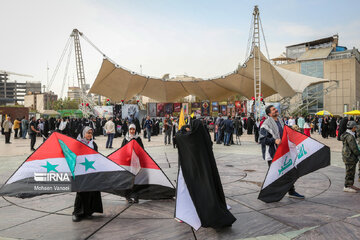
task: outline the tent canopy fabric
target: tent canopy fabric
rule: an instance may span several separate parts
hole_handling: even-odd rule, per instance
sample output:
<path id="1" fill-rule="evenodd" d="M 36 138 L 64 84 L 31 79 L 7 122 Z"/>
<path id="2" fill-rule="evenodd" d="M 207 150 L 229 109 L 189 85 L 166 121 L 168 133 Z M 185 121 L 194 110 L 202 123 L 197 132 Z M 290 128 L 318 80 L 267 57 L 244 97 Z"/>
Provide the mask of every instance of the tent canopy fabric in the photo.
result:
<path id="1" fill-rule="evenodd" d="M 109 98 L 113 101 L 129 100 L 137 95 L 142 95 L 161 102 L 173 102 L 189 95 L 195 95 L 201 100 L 220 101 L 234 95 L 239 94 L 249 99 L 254 96 L 254 57 L 249 57 L 245 64 L 232 73 L 218 78 L 206 80 L 199 78 L 179 81 L 175 79 L 165 79 L 143 76 L 125 69 L 111 62 L 105 58 L 95 81 L 90 90 L 90 93 L 98 94 Z M 292 72 L 272 65 L 260 51 L 261 61 L 261 91 L 264 98 L 272 95 L 278 93 L 283 97 L 293 97 L 297 92 L 301 91 L 310 84 L 324 81 L 324 79 L 310 77 Z M 254 48 L 253 51 L 258 51 L 258 48 Z"/>
<path id="2" fill-rule="evenodd" d="M 333 114 L 328 111 L 324 110 L 322 111 L 320 111 L 316 113 L 316 115 L 323 116 L 333 116 Z"/>
<path id="3" fill-rule="evenodd" d="M 346 112 L 343 114 L 348 115 L 360 115 L 360 111 L 358 110 L 354 110 L 352 111 Z"/>

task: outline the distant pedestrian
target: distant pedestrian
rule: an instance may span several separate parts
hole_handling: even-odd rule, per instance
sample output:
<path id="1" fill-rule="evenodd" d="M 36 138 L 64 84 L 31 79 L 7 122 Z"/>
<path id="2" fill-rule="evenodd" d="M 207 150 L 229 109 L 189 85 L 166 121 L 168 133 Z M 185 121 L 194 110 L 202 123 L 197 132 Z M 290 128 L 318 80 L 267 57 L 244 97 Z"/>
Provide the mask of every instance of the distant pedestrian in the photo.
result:
<path id="1" fill-rule="evenodd" d="M 148 115 L 144 125 L 145 130 L 146 128 L 147 139 L 148 137 L 148 142 L 152 141 L 151 140 L 151 130 L 153 126 L 153 121 L 151 120 L 149 115 Z"/>
<path id="2" fill-rule="evenodd" d="M 20 129 L 20 123 L 21 123 L 19 119 L 17 117 L 14 121 L 14 123 L 13 128 L 15 133 L 14 138 L 16 139 L 18 138 L 18 134 Z"/>
<path id="3" fill-rule="evenodd" d="M 29 135 L 31 140 L 30 147 L 32 151 L 36 151 L 35 150 L 34 146 L 36 142 L 36 134 L 40 132 L 40 131 L 37 130 L 36 121 L 35 117 L 32 117 L 29 125 Z"/>
<path id="4" fill-rule="evenodd" d="M 112 148 L 113 139 L 115 134 L 115 123 L 114 125 L 113 119 L 111 116 L 108 121 L 105 123 L 104 127 L 106 134 L 108 137 L 106 144 L 106 148 Z"/>
<path id="5" fill-rule="evenodd" d="M 28 120 L 24 117 L 26 116 L 24 116 L 21 121 L 21 127 L 22 131 L 21 135 L 23 139 L 26 139 L 26 137 L 28 130 Z"/>
<path id="6" fill-rule="evenodd" d="M 7 144 L 11 144 L 10 140 L 11 132 L 12 127 L 11 118 L 10 119 L 9 115 L 3 123 L 2 127 L 4 131 L 5 139 L 5 143 Z"/>
<path id="7" fill-rule="evenodd" d="M 172 128 L 172 124 L 170 119 L 165 119 L 164 122 L 163 129 L 164 127 L 164 132 L 165 136 L 164 137 L 164 141 L 165 145 L 170 144 L 171 144 L 171 136 Z"/>

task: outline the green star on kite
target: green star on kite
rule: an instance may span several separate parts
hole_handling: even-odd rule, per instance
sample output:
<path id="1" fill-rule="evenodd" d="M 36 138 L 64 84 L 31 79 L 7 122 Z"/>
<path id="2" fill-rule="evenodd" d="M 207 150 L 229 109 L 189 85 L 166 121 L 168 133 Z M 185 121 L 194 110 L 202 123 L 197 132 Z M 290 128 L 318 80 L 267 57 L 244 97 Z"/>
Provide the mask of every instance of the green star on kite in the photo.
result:
<path id="1" fill-rule="evenodd" d="M 47 172 L 52 172 L 50 171 L 58 172 L 56 169 L 57 166 L 60 166 L 58 165 L 53 165 L 47 161 L 47 165 L 43 165 L 41 166 L 47 169 Z"/>
<path id="2" fill-rule="evenodd" d="M 95 161 L 88 161 L 87 157 L 86 159 L 85 157 L 85 162 L 79 164 L 81 164 L 85 166 L 85 171 L 86 171 L 90 168 L 94 169 L 95 170 L 95 168 L 93 166 L 93 165 Z"/>

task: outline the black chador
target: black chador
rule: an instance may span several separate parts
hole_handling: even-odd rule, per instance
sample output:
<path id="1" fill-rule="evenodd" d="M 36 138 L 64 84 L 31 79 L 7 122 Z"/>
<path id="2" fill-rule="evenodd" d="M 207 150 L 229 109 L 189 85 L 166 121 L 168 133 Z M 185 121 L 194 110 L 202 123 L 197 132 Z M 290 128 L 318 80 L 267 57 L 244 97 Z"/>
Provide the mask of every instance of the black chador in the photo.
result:
<path id="1" fill-rule="evenodd" d="M 218 228 L 230 226 L 237 220 L 230 212 L 227 207 L 223 190 L 212 148 L 212 143 L 211 138 L 200 120 L 193 120 L 191 123 L 190 131 L 185 130 L 188 125 L 183 127 L 176 135 L 179 158 L 179 169 L 181 169 L 183 178 L 186 185 L 178 186 L 180 189 L 186 186 L 196 211 L 197 215 L 201 222 L 201 227 L 207 227 Z M 182 203 L 177 203 L 177 213 L 183 208 L 184 202 Z M 180 200 L 182 192 L 178 192 L 177 196 Z"/>

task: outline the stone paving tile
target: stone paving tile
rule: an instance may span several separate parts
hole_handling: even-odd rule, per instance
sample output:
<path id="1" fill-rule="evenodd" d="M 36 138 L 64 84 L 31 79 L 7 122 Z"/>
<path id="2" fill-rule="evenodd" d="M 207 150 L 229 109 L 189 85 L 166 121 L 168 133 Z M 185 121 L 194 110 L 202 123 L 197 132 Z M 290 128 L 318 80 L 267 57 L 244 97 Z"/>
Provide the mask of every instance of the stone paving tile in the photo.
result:
<path id="1" fill-rule="evenodd" d="M 222 229 L 202 228 L 197 231 L 196 235 L 198 239 L 215 240 L 219 239 L 223 240 L 230 239 L 234 239 L 259 236 L 272 234 L 286 232 L 295 230 L 295 229 L 262 214 L 257 212 L 252 212 L 248 213 L 243 213 L 233 215 L 238 219 L 231 227 Z"/>
<path id="2" fill-rule="evenodd" d="M 98 217 L 107 218 L 112 218 L 130 206 L 123 200 L 111 200 L 102 198 L 103 208 L 103 213 L 94 213 L 93 215 Z M 74 199 L 72 203 L 68 208 L 57 212 L 59 214 L 66 215 L 70 216 L 69 217 L 70 220 L 74 208 L 73 207 Z"/>
<path id="3" fill-rule="evenodd" d="M 38 212 L 20 208 L 15 206 L 9 206 L 1 208 L 0 209 L 0 236 L 5 236 L 2 230 L 24 223 L 43 216 L 48 215 L 47 213 Z"/>
<path id="4" fill-rule="evenodd" d="M 359 193 L 351 193 L 343 192 L 342 189 L 344 187 L 338 187 L 340 188 L 335 191 L 327 191 L 320 195 L 313 198 L 309 199 L 309 201 L 318 203 L 322 204 L 326 204 L 335 207 L 347 209 L 352 210 L 355 212 L 360 212 L 360 200 L 359 202 L 360 197 Z"/>
<path id="5" fill-rule="evenodd" d="M 290 198 L 286 196 L 280 201 L 279 202 L 269 203 L 265 203 L 258 199 L 257 199 L 259 194 L 257 191 L 256 193 L 252 193 L 244 195 L 240 195 L 229 197 L 227 197 L 243 205 L 257 211 L 266 209 L 270 209 L 280 207 L 299 202 L 301 200 Z"/>
<path id="6" fill-rule="evenodd" d="M 293 239 L 300 240 L 319 240 L 340 239 L 344 239 L 348 240 L 353 239 L 359 239 L 360 234 L 360 230 L 358 226 L 356 226 L 340 221 L 336 222 L 329 223 L 306 232 L 302 234 L 295 238 Z"/>
<path id="7" fill-rule="evenodd" d="M 353 211 L 333 207 L 306 201 L 303 201 L 298 203 L 285 206 L 277 208 L 270 209 L 259 211 L 281 222 L 289 224 L 295 228 L 300 229 L 305 227 L 309 227 L 339 220 L 353 215 Z"/>
<path id="8" fill-rule="evenodd" d="M 3 198 L 0 198 L 0 208 L 7 206 L 10 206 L 12 204 L 8 202 Z"/>
<path id="9" fill-rule="evenodd" d="M 223 188 L 225 195 L 230 197 L 232 196 L 243 195 L 251 193 L 255 193 L 259 191 L 260 189 L 260 187 L 258 187 L 255 185 L 254 184 L 241 181 L 237 181 L 237 182 L 226 184 L 223 185 Z"/>
<path id="10" fill-rule="evenodd" d="M 44 211 L 49 212 L 53 212 L 61 210 L 68 207 L 73 206 L 75 198 L 75 196 L 66 194 L 55 197 L 47 198 L 34 199 L 31 201 L 27 201 L 23 203 L 18 203 L 19 206 L 36 210 Z"/>
<path id="11" fill-rule="evenodd" d="M 123 213 L 118 217 L 120 218 L 143 219 L 154 219 L 159 218 L 172 219 L 174 218 L 175 200 L 166 200 L 148 201 L 140 200 L 139 204 L 133 204 Z"/>
<path id="12" fill-rule="evenodd" d="M 106 223 L 110 219 L 99 216 L 95 216 L 91 219 L 78 222 L 72 222 L 71 217 L 67 216 L 57 215 L 49 215 L 32 221 L 0 232 L 0 235 L 5 237 L 16 238 L 37 239 L 57 239 L 61 240 L 66 239 L 72 240 L 70 239 L 83 239 L 87 237 Z"/>
<path id="13" fill-rule="evenodd" d="M 352 216 L 345 219 L 344 222 L 352 224 L 360 227 L 360 214 L 358 214 L 353 216 Z"/>
<path id="14" fill-rule="evenodd" d="M 102 229 L 94 234 L 90 239 L 111 239 L 132 240 L 136 239 L 157 240 L 167 240 L 171 239 L 184 240 L 195 239 L 191 229 L 188 225 L 184 223 L 180 223 L 173 219 L 132 219 L 116 218 L 108 224 Z"/>
<path id="15" fill-rule="evenodd" d="M 226 201 L 227 205 L 231 207 L 230 212 L 233 214 L 237 214 L 250 212 L 255 211 L 251 209 L 228 198 L 226 198 Z"/>

